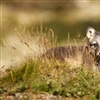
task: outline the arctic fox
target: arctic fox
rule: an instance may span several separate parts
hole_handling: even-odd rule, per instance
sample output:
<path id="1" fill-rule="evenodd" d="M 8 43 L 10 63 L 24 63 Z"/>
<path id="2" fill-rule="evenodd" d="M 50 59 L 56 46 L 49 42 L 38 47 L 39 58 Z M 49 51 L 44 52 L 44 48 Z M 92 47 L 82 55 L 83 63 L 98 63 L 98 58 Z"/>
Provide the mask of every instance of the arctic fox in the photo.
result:
<path id="1" fill-rule="evenodd" d="M 66 62 L 69 62 L 69 59 L 74 62 L 76 61 L 79 63 L 77 64 L 82 64 L 83 66 L 83 63 L 86 67 L 90 67 L 91 69 L 97 69 L 97 70 L 99 69 L 100 57 L 100 33 L 95 30 L 94 28 L 90 27 L 87 30 L 86 34 L 87 42 L 87 46 L 64 46 L 52 48 L 46 51 L 47 52 L 43 54 L 43 56 L 50 59 L 54 59 Z M 92 66 L 94 67 L 91 68 L 91 66 Z"/>

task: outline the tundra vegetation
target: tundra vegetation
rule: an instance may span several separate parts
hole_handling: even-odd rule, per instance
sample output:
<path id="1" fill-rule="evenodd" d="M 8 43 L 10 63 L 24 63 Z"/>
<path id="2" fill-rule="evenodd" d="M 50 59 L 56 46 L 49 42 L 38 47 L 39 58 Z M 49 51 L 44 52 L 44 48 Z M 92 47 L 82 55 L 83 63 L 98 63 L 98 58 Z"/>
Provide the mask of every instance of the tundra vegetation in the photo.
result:
<path id="1" fill-rule="evenodd" d="M 19 62 L 12 64 L 13 65 L 8 67 L 10 68 L 5 69 L 5 72 L 0 72 L 1 73 L 0 82 L 0 100 L 16 100 L 14 99 L 21 100 L 100 100 L 100 72 L 95 72 L 87 67 L 91 67 L 92 66 L 83 67 L 85 66 L 79 63 L 76 63 L 81 61 L 80 56 L 79 59 L 75 60 L 72 58 L 67 62 L 59 61 L 55 59 L 44 59 L 43 57 L 39 56 L 44 53 L 48 50 L 53 47 L 58 47 L 59 45 L 57 41 L 57 37 L 54 34 L 53 30 L 45 28 L 45 30 L 44 31 L 42 25 L 39 26 L 41 27 L 37 27 L 37 32 L 35 33 L 32 28 L 32 30 L 26 34 L 26 29 L 22 27 L 22 34 L 17 34 L 17 36 L 22 44 L 26 46 L 31 52 L 31 54 L 27 56 L 23 57 L 25 58 Z M 31 41 L 31 43 L 33 39 L 34 40 L 38 47 L 38 53 L 34 52 L 34 47 L 33 49 L 29 42 Z M 68 36 L 67 41 L 67 45 L 71 46 L 69 33 Z M 12 47 L 9 48 L 13 51 L 16 50 L 16 52 L 18 48 Z M 80 40 L 76 39 L 74 45 L 80 45 L 76 42 Z M 81 41 L 83 44 L 84 40 L 85 39 L 83 39 L 79 41 Z M 15 31 L 19 33 L 19 32 L 16 28 Z M 79 34 L 76 36 L 80 38 L 80 35 Z M 3 47 L 5 47 L 5 44 L 3 44 Z"/>

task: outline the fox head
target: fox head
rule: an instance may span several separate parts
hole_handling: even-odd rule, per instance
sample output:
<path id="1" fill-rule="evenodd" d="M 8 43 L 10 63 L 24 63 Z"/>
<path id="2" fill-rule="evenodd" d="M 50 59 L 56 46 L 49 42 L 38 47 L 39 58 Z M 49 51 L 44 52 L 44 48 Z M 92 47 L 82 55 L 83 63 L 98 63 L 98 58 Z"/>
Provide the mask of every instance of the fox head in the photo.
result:
<path id="1" fill-rule="evenodd" d="M 96 34 L 96 30 L 94 28 L 90 27 L 88 27 L 87 30 L 86 35 L 89 40 L 89 41 L 93 39 Z"/>

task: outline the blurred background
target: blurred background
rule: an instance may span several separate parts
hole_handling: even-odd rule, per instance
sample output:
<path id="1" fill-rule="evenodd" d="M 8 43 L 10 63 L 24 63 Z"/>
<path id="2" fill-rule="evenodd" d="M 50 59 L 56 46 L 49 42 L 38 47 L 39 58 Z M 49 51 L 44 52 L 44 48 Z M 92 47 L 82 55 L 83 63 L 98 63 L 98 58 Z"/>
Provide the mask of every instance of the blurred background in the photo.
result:
<path id="1" fill-rule="evenodd" d="M 100 1 L 98 0 L 2 0 L 0 9 L 1 8 L 0 12 L 1 10 L 1 22 L 0 26 L 2 31 L 2 35 L 0 36 L 0 40 L 3 41 L 2 40 L 6 41 L 9 45 L 13 45 L 14 41 L 18 41 L 17 40 L 15 37 L 15 33 L 13 27 L 19 28 L 22 24 L 23 25 L 27 28 L 26 29 L 30 31 L 34 24 L 35 27 L 40 26 L 40 22 L 42 22 L 43 28 L 44 31 L 46 29 L 44 28 L 51 29 L 52 29 L 57 37 L 58 37 L 58 41 L 60 45 L 66 45 L 66 41 L 68 33 L 70 33 L 70 38 L 73 40 L 78 32 L 79 33 L 84 37 L 85 37 L 87 27 L 92 26 L 90 27 L 94 27 L 96 30 L 100 31 Z M 1 56 L 2 62 L 1 66 L 5 65 L 7 62 L 8 64 L 9 54 L 7 49 L 6 51 L 3 47 L 2 49 L 2 54 Z M 1 41 L 0 44 L 2 44 L 2 42 Z M 22 52 L 23 54 L 23 49 Z M 7 56 L 8 54 L 8 58 Z M 11 59 L 13 59 L 12 57 Z"/>

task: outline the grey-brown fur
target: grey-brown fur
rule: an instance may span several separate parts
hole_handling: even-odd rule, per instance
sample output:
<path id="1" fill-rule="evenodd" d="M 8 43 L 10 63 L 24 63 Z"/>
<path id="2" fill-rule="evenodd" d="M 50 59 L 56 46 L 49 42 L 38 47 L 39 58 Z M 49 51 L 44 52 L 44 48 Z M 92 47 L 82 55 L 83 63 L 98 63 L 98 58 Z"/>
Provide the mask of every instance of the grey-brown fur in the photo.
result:
<path id="1" fill-rule="evenodd" d="M 75 58 L 75 56 L 78 55 L 76 54 L 81 52 L 82 54 L 84 51 L 84 49 L 87 49 L 83 46 L 77 46 L 79 47 L 73 46 L 61 46 L 63 47 L 58 47 L 52 48 L 48 50 L 47 51 L 44 55 L 45 56 L 49 58 L 49 59 L 52 58 L 59 60 L 65 61 L 65 58 Z"/>

